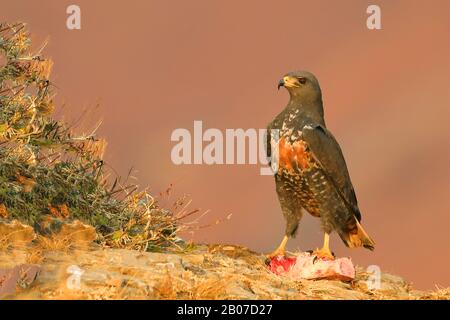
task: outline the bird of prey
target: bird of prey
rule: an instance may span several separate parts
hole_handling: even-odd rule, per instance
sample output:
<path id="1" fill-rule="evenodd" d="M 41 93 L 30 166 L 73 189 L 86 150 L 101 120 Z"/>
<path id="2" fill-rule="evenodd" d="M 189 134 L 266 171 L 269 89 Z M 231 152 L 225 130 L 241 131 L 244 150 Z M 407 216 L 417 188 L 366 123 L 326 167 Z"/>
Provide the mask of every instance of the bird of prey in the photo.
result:
<path id="1" fill-rule="evenodd" d="M 361 216 L 355 193 L 340 146 L 325 124 L 321 90 L 319 83 L 314 75 L 305 71 L 288 72 L 279 82 L 278 89 L 282 87 L 286 88 L 290 95 L 290 101 L 282 112 L 268 125 L 267 152 L 269 160 L 273 152 L 273 148 L 278 148 L 278 168 L 275 174 L 276 191 L 286 223 L 285 235 L 280 245 L 269 257 L 285 255 L 285 247 L 289 237 L 294 237 L 301 219 L 303 209 L 312 215 L 321 219 L 321 224 L 324 234 L 324 241 L 322 249 L 316 249 L 313 253 L 317 258 L 326 259 L 334 259 L 329 247 L 329 234 L 335 230 L 348 248 L 363 247 L 374 250 L 374 242 L 360 225 Z M 279 139 L 275 147 L 272 142 L 275 135 L 276 131 Z"/>

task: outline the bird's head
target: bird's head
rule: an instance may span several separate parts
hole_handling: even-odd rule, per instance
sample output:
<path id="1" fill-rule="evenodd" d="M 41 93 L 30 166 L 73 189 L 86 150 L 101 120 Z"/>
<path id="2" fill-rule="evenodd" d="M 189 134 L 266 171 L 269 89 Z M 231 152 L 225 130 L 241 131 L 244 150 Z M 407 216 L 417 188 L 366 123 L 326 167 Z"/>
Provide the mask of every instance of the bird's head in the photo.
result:
<path id="1" fill-rule="evenodd" d="M 281 87 L 285 87 L 288 91 L 290 93 L 291 99 L 298 100 L 314 100 L 321 99 L 321 91 L 319 83 L 316 77 L 312 73 L 305 71 L 295 71 L 287 73 L 279 82 L 278 85 L 278 89 Z"/>

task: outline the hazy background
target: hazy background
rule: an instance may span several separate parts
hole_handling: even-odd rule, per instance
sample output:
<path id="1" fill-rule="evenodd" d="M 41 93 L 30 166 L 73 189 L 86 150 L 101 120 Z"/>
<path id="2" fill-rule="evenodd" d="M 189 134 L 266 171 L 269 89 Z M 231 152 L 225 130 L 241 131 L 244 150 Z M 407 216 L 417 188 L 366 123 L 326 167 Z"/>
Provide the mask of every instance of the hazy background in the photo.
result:
<path id="1" fill-rule="evenodd" d="M 365 266 L 376 263 L 384 271 L 400 274 L 419 288 L 434 288 L 435 284 L 450 286 L 449 228 L 450 224 L 450 126 L 450 90 L 449 86 L 450 64 L 450 1 L 440 1 L 298 1 L 218 1 L 203 0 L 181 1 L 1 1 L 1 21 L 24 21 L 29 24 L 35 44 L 51 39 L 45 53 L 55 61 L 53 80 L 58 87 L 58 102 L 67 106 L 57 114 L 75 120 L 83 109 L 99 107 L 93 116 L 105 120 L 99 133 L 110 142 L 105 160 L 123 176 L 133 165 L 140 184 L 157 194 L 173 183 L 175 192 L 167 203 L 173 202 L 179 194 L 188 193 L 193 200 L 192 208 L 211 209 L 204 223 L 233 214 L 231 220 L 197 232 L 193 237 L 196 241 L 237 243 L 265 253 L 277 247 L 284 231 L 284 223 L 275 194 L 273 177 L 259 175 L 259 166 L 174 166 L 170 159 L 171 133 L 174 128 L 192 128 L 194 120 L 203 120 L 206 128 L 263 128 L 287 104 L 288 96 L 285 91 L 276 92 L 276 83 L 285 72 L 297 69 L 310 70 L 318 76 L 323 90 L 327 125 L 335 133 L 344 151 L 363 215 L 364 226 L 377 243 L 375 252 L 347 249 L 335 235 L 330 245 L 338 255 L 350 255 L 356 263 Z M 289 241 L 289 248 L 306 250 L 321 246 L 322 237 L 317 220 L 305 215 L 296 239 Z M 366 7 L 373 3 L 382 6 L 382 31 L 371 31 L 366 28 Z M 81 7 L 82 27 L 80 31 L 66 30 L 67 6 L 75 3 Z"/>

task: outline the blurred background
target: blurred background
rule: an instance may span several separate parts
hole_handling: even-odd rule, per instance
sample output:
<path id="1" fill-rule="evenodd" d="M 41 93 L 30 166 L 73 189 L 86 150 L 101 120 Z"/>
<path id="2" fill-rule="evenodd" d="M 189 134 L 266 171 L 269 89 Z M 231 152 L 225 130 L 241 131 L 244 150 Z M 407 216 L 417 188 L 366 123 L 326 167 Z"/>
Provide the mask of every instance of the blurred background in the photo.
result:
<path id="1" fill-rule="evenodd" d="M 184 236 L 200 242 L 224 242 L 244 245 L 256 251 L 269 252 L 277 246 L 283 235 L 284 224 L 275 191 L 273 177 L 259 175 L 258 165 L 173 165 L 170 158 L 172 131 L 177 128 L 192 129 L 194 120 L 202 120 L 205 128 L 264 128 L 286 105 L 289 95 L 284 91 L 277 92 L 276 85 L 283 74 L 291 70 L 304 69 L 315 73 L 322 86 L 327 126 L 335 134 L 344 152 L 363 215 L 364 226 L 377 243 L 375 252 L 347 249 L 336 235 L 332 236 L 331 248 L 338 256 L 351 256 L 355 263 L 362 266 L 379 265 L 382 271 L 399 274 L 420 289 L 433 289 L 435 285 L 450 286 L 450 198 L 450 128 L 449 124 L 450 26 L 450 1 L 423 1 L 411 0 L 281 1 L 266 3 L 259 1 L 213 1 L 203 0 L 181 1 L 32 1 L 3 1 L 1 21 L 23 21 L 28 23 L 36 47 L 46 39 L 51 40 L 44 53 L 55 61 L 53 81 L 58 88 L 58 116 L 74 122 L 87 109 L 89 121 L 104 120 L 98 133 L 109 141 L 105 161 L 124 177 L 132 166 L 140 186 L 157 194 L 172 185 L 173 191 L 169 199 L 162 200 L 168 206 L 185 193 L 193 200 L 191 207 L 210 212 L 201 221 L 212 226 Z M 289 250 L 307 250 L 322 246 L 322 237 L 318 220 L 306 214 L 300 226 L 298 236 L 289 242 Z M 382 30 L 368 30 L 366 9 L 369 4 L 379 4 L 382 15 Z M 67 30 L 66 7 L 75 3 L 81 7 L 81 30 Z M 214 224 L 215 219 L 224 219 L 223 223 Z"/>

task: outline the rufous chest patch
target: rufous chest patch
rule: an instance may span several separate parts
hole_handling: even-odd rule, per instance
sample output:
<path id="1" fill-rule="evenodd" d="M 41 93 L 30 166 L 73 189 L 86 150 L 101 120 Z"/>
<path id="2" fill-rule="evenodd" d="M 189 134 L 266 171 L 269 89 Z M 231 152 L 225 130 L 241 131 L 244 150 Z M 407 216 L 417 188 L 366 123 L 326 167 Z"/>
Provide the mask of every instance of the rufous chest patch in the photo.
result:
<path id="1" fill-rule="evenodd" d="M 302 140 L 298 140 L 292 143 L 291 143 L 283 137 L 282 137 L 279 142 L 278 146 L 279 150 L 279 167 L 287 170 L 300 169 L 302 170 L 310 168 L 312 164 L 311 161 L 311 155 L 308 150 L 306 142 Z"/>

